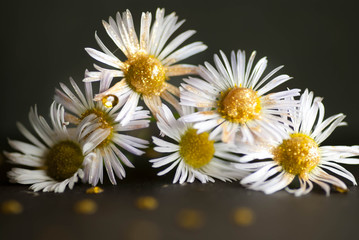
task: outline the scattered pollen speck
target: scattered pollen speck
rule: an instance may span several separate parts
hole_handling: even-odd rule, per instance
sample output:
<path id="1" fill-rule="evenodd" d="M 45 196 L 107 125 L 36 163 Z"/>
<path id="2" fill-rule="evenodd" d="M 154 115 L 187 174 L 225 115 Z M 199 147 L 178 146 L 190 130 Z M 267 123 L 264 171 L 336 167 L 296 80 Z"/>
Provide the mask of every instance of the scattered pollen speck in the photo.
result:
<path id="1" fill-rule="evenodd" d="M 249 208 L 243 207 L 236 209 L 234 213 L 234 220 L 237 225 L 242 226 L 249 226 L 253 224 L 254 220 L 254 215 L 253 211 Z"/>
<path id="2" fill-rule="evenodd" d="M 98 194 L 103 192 L 104 190 L 101 188 L 97 186 L 96 187 L 92 187 L 87 189 L 86 192 L 88 194 Z"/>
<path id="3" fill-rule="evenodd" d="M 347 189 L 344 189 L 340 187 L 336 186 L 333 186 L 333 187 L 337 192 L 342 193 L 346 193 L 350 190 Z"/>
<path id="4" fill-rule="evenodd" d="M 184 209 L 179 212 L 177 217 L 177 221 L 180 227 L 191 230 L 200 229 L 204 224 L 204 218 L 202 213 L 197 210 L 191 209 Z"/>
<path id="5" fill-rule="evenodd" d="M 19 214 L 23 211 L 23 207 L 20 202 L 19 202 L 16 200 L 6 200 L 8 201 L 4 201 L 1 205 L 1 212 L 4 214 Z"/>
<path id="6" fill-rule="evenodd" d="M 148 196 L 143 196 L 145 197 L 140 197 L 136 200 L 136 204 L 137 208 L 144 210 L 153 210 L 157 208 L 158 206 L 158 202 L 154 197 Z"/>
<path id="7" fill-rule="evenodd" d="M 94 214 L 97 210 L 97 205 L 93 200 L 89 199 L 84 199 L 77 202 L 74 207 L 75 212 L 79 214 Z"/>

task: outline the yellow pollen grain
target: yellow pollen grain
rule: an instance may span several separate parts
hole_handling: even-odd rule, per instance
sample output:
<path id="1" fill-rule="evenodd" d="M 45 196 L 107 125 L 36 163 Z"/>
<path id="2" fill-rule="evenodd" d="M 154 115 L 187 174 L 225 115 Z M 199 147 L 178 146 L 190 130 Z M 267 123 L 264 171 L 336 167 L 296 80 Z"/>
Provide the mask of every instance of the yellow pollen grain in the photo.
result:
<path id="1" fill-rule="evenodd" d="M 74 206 L 74 211 L 79 214 L 84 214 L 88 215 L 93 214 L 97 211 L 97 203 L 90 199 L 85 199 L 78 201 Z"/>
<path id="2" fill-rule="evenodd" d="M 166 69 L 159 60 L 155 57 L 143 52 L 139 52 L 129 58 L 125 63 L 126 66 L 123 70 L 125 78 L 128 84 L 135 92 L 148 96 L 160 95 L 165 89 L 166 85 L 165 83 L 166 79 Z"/>
<path id="3" fill-rule="evenodd" d="M 87 189 L 86 192 L 88 194 L 98 194 L 103 192 L 104 190 L 101 188 L 97 186 L 96 187 L 92 187 Z"/>
<path id="4" fill-rule="evenodd" d="M 158 202 L 156 198 L 149 196 L 142 196 L 144 197 L 139 197 L 136 201 L 136 207 L 142 210 L 153 210 L 157 208 L 158 206 Z"/>
<path id="5" fill-rule="evenodd" d="M 180 148 L 179 153 L 186 163 L 196 169 L 202 167 L 210 162 L 215 152 L 214 144 L 214 140 L 209 140 L 209 134 L 206 132 L 197 135 L 197 129 L 189 128 L 181 138 L 179 144 Z"/>
<path id="6" fill-rule="evenodd" d="M 254 215 L 253 211 L 250 208 L 242 207 L 237 209 L 234 212 L 233 218 L 235 223 L 240 226 L 249 226 L 253 224 L 254 220 Z"/>
<path id="7" fill-rule="evenodd" d="M 289 139 L 284 140 L 280 145 L 273 150 L 273 158 L 278 164 L 282 166 L 283 170 L 291 174 L 296 175 L 302 178 L 307 179 L 307 174 L 315 168 L 318 164 L 320 160 L 320 152 L 318 144 L 310 137 L 308 135 L 300 133 L 294 133 L 296 134 L 291 134 Z"/>
<path id="8" fill-rule="evenodd" d="M 71 177 L 81 168 L 84 158 L 82 151 L 78 143 L 72 141 L 66 140 L 67 141 L 62 141 L 58 143 L 51 147 L 45 158 L 45 168 L 49 176 L 58 181 L 62 181 Z"/>
<path id="9" fill-rule="evenodd" d="M 218 111 L 222 116 L 224 118 L 229 121 L 236 123 L 243 124 L 251 120 L 257 119 L 260 117 L 261 109 L 261 103 L 256 91 L 248 88 L 239 87 L 229 88 L 226 92 L 222 92 L 220 99 L 218 102 Z"/>
<path id="10" fill-rule="evenodd" d="M 16 200 L 8 200 L 3 202 L 2 201 L 1 208 L 1 212 L 4 214 L 12 215 L 16 215 L 22 213 L 23 209 L 23 207 L 20 202 L 19 202 Z"/>
<path id="11" fill-rule="evenodd" d="M 106 95 L 101 99 L 103 100 L 101 100 L 104 107 L 108 108 L 112 108 L 118 104 L 119 100 L 117 96 L 110 94 L 111 95 Z"/>

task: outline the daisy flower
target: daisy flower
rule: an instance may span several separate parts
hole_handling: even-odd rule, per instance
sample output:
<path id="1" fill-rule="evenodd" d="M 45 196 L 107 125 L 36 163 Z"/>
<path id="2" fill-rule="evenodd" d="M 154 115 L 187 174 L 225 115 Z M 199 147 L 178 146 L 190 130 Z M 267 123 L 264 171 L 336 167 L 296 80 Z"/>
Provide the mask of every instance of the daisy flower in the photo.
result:
<path id="1" fill-rule="evenodd" d="M 122 61 L 111 52 L 95 34 L 98 43 L 103 52 L 90 48 L 86 48 L 86 51 L 95 59 L 116 69 L 111 70 L 114 76 L 123 77 L 121 81 L 117 82 L 113 87 L 95 96 L 95 100 L 99 101 L 108 95 L 119 95 L 126 100 L 125 105 L 119 113 L 116 119 L 123 125 L 127 124 L 131 118 L 141 96 L 145 103 L 155 117 L 156 116 L 157 108 L 161 107 L 161 97 L 180 111 L 178 100 L 172 95 L 179 96 L 179 89 L 167 82 L 170 77 L 197 73 L 197 67 L 192 65 L 176 63 L 193 55 L 203 51 L 208 47 L 200 42 L 195 42 L 177 49 L 181 44 L 196 32 L 193 30 L 189 30 L 182 33 L 167 44 L 166 44 L 172 35 L 184 22 L 184 20 L 177 22 L 178 17 L 174 13 L 164 16 L 164 9 L 157 9 L 155 21 L 151 27 L 152 14 L 148 12 L 142 14 L 139 38 L 137 37 L 131 13 L 128 9 L 124 14 L 117 13 L 116 17 L 116 21 L 110 17 L 108 23 L 103 20 L 103 24 L 109 36 L 126 57 L 126 61 Z M 105 69 L 95 66 L 99 72 L 90 72 L 84 81 L 95 81 L 100 79 L 101 72 Z"/>
<path id="2" fill-rule="evenodd" d="M 129 167 L 134 167 L 120 148 L 124 149 L 133 154 L 138 155 L 145 153 L 139 149 L 143 148 L 147 148 L 148 141 L 144 140 L 125 134 L 120 133 L 148 127 L 149 123 L 148 117 L 149 111 L 141 109 L 143 107 L 137 107 L 127 125 L 125 126 L 120 125 L 115 119 L 121 104 L 115 95 L 108 96 L 103 103 L 93 102 L 93 94 L 92 83 L 85 83 L 85 94 L 83 94 L 73 79 L 69 80 L 75 92 L 74 94 L 66 85 L 60 83 L 62 90 L 56 89 L 55 100 L 63 105 L 68 112 L 65 119 L 76 124 L 81 123 L 88 115 L 95 115 L 96 121 L 90 126 L 91 130 L 102 129 L 107 132 L 107 136 L 94 150 L 96 156 L 91 163 L 86 166 L 85 171 L 85 180 L 95 186 L 99 180 L 103 183 L 103 164 L 105 166 L 107 173 L 112 184 L 116 184 L 115 175 L 122 180 L 125 176 L 125 170 L 121 163 Z M 100 91 L 106 91 L 110 85 L 112 80 L 112 76 L 110 72 L 106 72 L 100 84 Z"/>
<path id="3" fill-rule="evenodd" d="M 52 191 L 62 193 L 65 189 L 67 185 L 71 190 L 79 178 L 84 178 L 84 173 L 82 169 L 95 156 L 91 152 L 100 142 L 105 133 L 100 128 L 91 134 L 88 133 L 86 126 L 93 120 L 93 116 L 86 117 L 78 127 L 73 131 L 69 131 L 64 120 L 64 110 L 62 106 L 52 103 L 50 111 L 52 129 L 48 124 L 43 117 L 39 116 L 37 112 L 37 108 L 31 108 L 29 115 L 29 119 L 32 127 L 39 136 L 34 135 L 21 124 L 17 124 L 19 130 L 31 143 L 13 140 L 9 140 L 9 145 L 18 152 L 4 152 L 8 159 L 15 164 L 26 166 L 28 168 L 13 168 L 8 174 L 10 181 L 22 184 L 31 184 L 30 189 L 37 191 L 41 190 L 45 192 Z"/>
<path id="4" fill-rule="evenodd" d="M 166 174 L 177 166 L 176 172 L 172 183 L 178 182 L 181 184 L 185 182 L 193 182 L 196 178 L 203 183 L 209 182 L 214 182 L 214 177 L 223 181 L 229 181 L 239 179 L 245 175 L 244 171 L 238 170 L 233 168 L 231 161 L 238 161 L 239 157 L 229 152 L 229 144 L 218 142 L 218 138 L 211 133 L 205 132 L 199 133 L 193 128 L 191 123 L 186 123 L 181 119 L 176 120 L 167 106 L 163 105 L 158 116 L 158 120 L 157 124 L 162 134 L 167 136 L 178 143 L 168 142 L 153 136 L 153 142 L 157 145 L 153 150 L 164 153 L 171 153 L 167 156 L 150 160 L 153 164 L 154 169 L 162 166 L 169 165 L 167 168 L 158 173 L 159 176 Z M 184 106 L 183 111 L 185 114 L 194 111 L 190 108 Z"/>
<path id="5" fill-rule="evenodd" d="M 254 172 L 242 179 L 241 183 L 250 189 L 262 191 L 268 194 L 273 193 L 286 187 L 292 182 L 295 177 L 298 177 L 300 184 L 299 189 L 292 189 L 286 188 L 287 191 L 299 196 L 309 193 L 313 187 L 313 183 L 318 184 L 329 196 L 330 190 L 330 183 L 337 191 L 347 191 L 346 184 L 331 174 L 335 174 L 349 180 L 356 186 L 356 181 L 353 175 L 339 164 L 359 164 L 359 159 L 354 157 L 359 156 L 359 146 L 319 146 L 334 130 L 337 126 L 346 125 L 342 122 L 345 117 L 342 113 L 330 117 L 324 120 L 324 106 L 321 102 L 321 98 L 317 97 L 313 99 L 313 93 L 306 90 L 300 99 L 300 105 L 298 113 L 292 111 L 290 119 L 293 123 L 293 128 L 286 125 L 274 132 L 271 139 L 266 139 L 265 143 L 250 146 L 243 144 L 237 146 L 237 150 L 247 155 L 241 158 L 241 162 L 249 162 L 245 168 Z M 258 159 L 271 159 L 265 160 L 258 161 Z"/>
<path id="6" fill-rule="evenodd" d="M 262 75 L 266 68 L 267 64 L 267 58 L 261 58 L 252 71 L 252 67 L 256 53 L 257 52 L 253 52 L 246 67 L 245 60 L 245 52 L 240 51 L 231 53 L 231 65 L 224 53 L 220 51 L 223 61 L 223 63 L 215 53 L 214 60 L 216 68 L 205 61 L 205 66 L 200 66 L 200 75 L 204 80 L 197 78 L 191 78 L 183 80 L 188 84 L 182 84 L 181 95 L 181 104 L 187 106 L 199 107 L 199 111 L 184 117 L 185 121 L 195 123 L 194 128 L 198 129 L 200 133 L 213 129 L 213 131 L 222 133 L 222 141 L 227 142 L 232 142 L 236 134 L 240 136 L 242 141 L 246 141 L 253 142 L 257 135 L 264 137 L 266 133 L 265 129 L 272 128 L 282 124 L 283 119 L 282 116 L 288 115 L 286 108 L 296 106 L 297 102 L 289 98 L 299 95 L 299 89 L 295 89 L 266 94 L 271 90 L 281 84 L 291 79 L 288 75 L 280 75 L 271 79 L 274 74 L 284 66 L 278 67 L 262 78 Z"/>

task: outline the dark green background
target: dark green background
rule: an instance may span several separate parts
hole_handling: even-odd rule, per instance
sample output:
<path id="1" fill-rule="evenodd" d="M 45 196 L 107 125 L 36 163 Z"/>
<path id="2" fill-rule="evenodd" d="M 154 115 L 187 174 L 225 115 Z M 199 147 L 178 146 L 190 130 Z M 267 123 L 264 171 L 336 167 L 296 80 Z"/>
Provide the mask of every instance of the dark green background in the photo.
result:
<path id="1" fill-rule="evenodd" d="M 102 27 L 101 20 L 113 16 L 119 11 L 130 9 L 138 28 L 141 11 L 150 11 L 154 14 L 156 7 L 165 7 L 167 15 L 173 11 L 186 22 L 177 32 L 193 29 L 198 31 L 188 42 L 201 40 L 210 47 L 204 52 L 188 59 L 188 63 L 201 64 L 205 61 L 213 62 L 213 54 L 222 49 L 228 56 L 231 50 L 244 49 L 248 54 L 253 50 L 257 50 L 259 58 L 265 56 L 270 60 L 267 73 L 273 68 L 284 64 L 285 68 L 280 71 L 295 78 L 277 89 L 308 88 L 324 98 L 326 117 L 343 111 L 349 126 L 337 129 L 324 144 L 347 145 L 358 144 L 359 121 L 358 102 L 358 18 L 356 1 L 191 1 L 184 0 L 144 1 L 92 1 L 88 0 L 64 1 L 28 1 L 22 0 L 3 3 L 1 9 L 1 101 L 0 150 L 10 150 L 5 139 L 23 139 L 16 128 L 15 122 L 20 121 L 28 126 L 27 116 L 30 107 L 37 103 L 40 113 L 46 116 L 53 98 L 54 89 L 60 81 L 67 83 L 70 75 L 80 84 L 85 68 L 92 69 L 93 59 L 84 51 L 85 47 L 98 48 L 94 38 L 95 30 L 111 49 L 115 49 Z M 349 193 L 343 195 L 334 193 L 329 199 L 319 189 L 302 198 L 296 198 L 283 191 L 270 196 L 242 189 L 238 183 L 226 184 L 218 182 L 204 185 L 197 183 L 185 186 L 171 185 L 172 175 L 165 177 L 156 177 L 156 170 L 151 169 L 146 158 L 134 158 L 135 169 L 127 171 L 129 177 L 116 186 L 104 185 L 105 192 L 97 197 L 83 194 L 88 185 L 76 185 L 73 191 L 68 190 L 63 194 L 41 193 L 36 197 L 26 192 L 26 186 L 8 184 L 5 177 L 6 165 L 1 166 L 0 202 L 13 198 L 23 203 L 25 211 L 22 215 L 12 216 L 0 215 L 0 239 L 22 239 L 26 236 L 32 239 L 46 238 L 49 233 L 57 239 L 77 239 L 86 237 L 90 239 L 130 239 L 129 231 L 147 232 L 138 222 L 144 221 L 156 227 L 162 239 L 253 239 L 257 238 L 272 239 L 343 239 L 356 236 L 359 223 L 359 190 L 352 186 Z M 206 220 L 202 229 L 187 232 L 176 225 L 175 216 L 182 208 L 193 208 L 203 212 Z M 232 220 L 233 209 L 241 206 L 251 207 L 256 216 L 254 224 L 247 228 L 236 226 Z M 85 197 L 94 198 L 99 206 L 98 212 L 91 216 L 79 216 L 72 212 L 73 203 Z M 142 212 L 132 205 L 136 198 L 143 195 L 153 195 L 159 200 L 159 208 L 152 212 Z M 349 169 L 359 176 L 358 167 Z M 145 138 L 150 139 L 144 130 Z M 170 184 L 165 188 L 161 187 L 165 184 Z"/>

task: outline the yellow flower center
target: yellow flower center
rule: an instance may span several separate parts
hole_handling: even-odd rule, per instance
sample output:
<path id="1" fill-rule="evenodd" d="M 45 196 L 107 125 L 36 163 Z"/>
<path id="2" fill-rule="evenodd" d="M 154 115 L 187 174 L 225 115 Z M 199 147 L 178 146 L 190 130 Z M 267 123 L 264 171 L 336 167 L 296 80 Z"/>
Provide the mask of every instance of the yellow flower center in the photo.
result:
<path id="1" fill-rule="evenodd" d="M 102 141 L 97 147 L 98 148 L 100 148 L 108 145 L 111 141 L 113 137 L 113 127 L 115 123 L 114 122 L 112 117 L 107 113 L 103 110 L 98 109 L 96 108 L 92 108 L 83 113 L 80 119 L 82 120 L 83 119 L 89 115 L 91 114 L 95 114 L 97 117 L 99 122 L 101 123 L 100 128 L 106 129 L 106 128 L 110 129 L 110 133 L 107 137 L 107 138 Z"/>
<path id="2" fill-rule="evenodd" d="M 229 121 L 236 123 L 243 124 L 251 120 L 260 118 L 261 107 L 261 103 L 256 91 L 248 88 L 239 87 L 229 88 L 226 92 L 221 92 L 221 98 L 218 102 L 218 111 L 222 116 L 224 118 Z"/>
<path id="3" fill-rule="evenodd" d="M 290 134 L 290 139 L 285 140 L 277 147 L 273 151 L 274 159 L 285 171 L 294 175 L 297 175 L 302 178 L 307 178 L 307 174 L 317 166 L 320 160 L 320 152 L 318 144 L 310 137 L 305 134 L 300 133 Z"/>
<path id="4" fill-rule="evenodd" d="M 164 90 L 166 86 L 165 82 L 166 78 L 166 69 L 158 59 L 151 55 L 149 55 L 143 52 L 139 52 L 129 58 L 125 63 L 126 66 L 123 70 L 125 78 L 128 84 L 132 89 L 138 93 L 149 96 L 160 95 Z"/>
<path id="5" fill-rule="evenodd" d="M 186 132 L 181 138 L 179 144 L 180 148 L 179 152 L 182 158 L 184 159 L 185 163 L 197 169 L 209 163 L 213 157 L 215 150 L 214 145 L 214 141 L 209 140 L 209 134 L 206 132 L 197 135 L 197 129 L 189 128 Z"/>
<path id="6" fill-rule="evenodd" d="M 62 181 L 71 177 L 75 174 L 82 165 L 84 158 L 82 151 L 80 147 L 77 143 L 67 140 L 58 143 L 53 146 L 48 153 L 46 157 L 45 164 L 47 170 L 47 174 L 54 179 L 58 181 Z"/>

